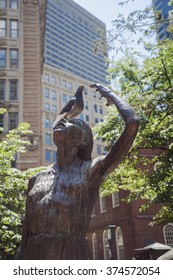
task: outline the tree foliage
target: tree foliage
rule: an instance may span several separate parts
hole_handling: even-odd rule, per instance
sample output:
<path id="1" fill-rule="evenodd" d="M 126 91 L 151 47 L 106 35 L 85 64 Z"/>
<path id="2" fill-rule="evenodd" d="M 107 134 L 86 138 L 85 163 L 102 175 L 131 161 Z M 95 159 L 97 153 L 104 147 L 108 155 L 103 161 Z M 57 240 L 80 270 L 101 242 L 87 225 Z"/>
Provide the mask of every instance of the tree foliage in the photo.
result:
<path id="1" fill-rule="evenodd" d="M 160 222 L 170 222 L 173 218 L 173 146 L 172 142 L 173 136 L 173 108 L 172 104 L 173 100 L 173 41 L 168 40 L 161 43 L 157 43 L 151 57 L 144 60 L 142 66 L 139 62 L 136 51 L 126 51 L 124 58 L 112 64 L 109 70 L 110 78 L 118 82 L 121 94 L 132 106 L 135 110 L 140 118 L 140 128 L 136 139 L 130 152 L 124 161 L 108 178 L 103 186 L 104 194 L 108 194 L 114 190 L 122 188 L 131 191 L 127 200 L 130 201 L 134 199 L 144 199 L 149 204 L 159 202 L 162 206 L 160 211 L 155 217 L 155 221 Z M 97 132 L 110 147 L 112 142 L 116 141 L 123 128 L 123 125 L 115 109 L 111 108 L 108 115 L 102 124 L 97 127 Z"/>
<path id="2" fill-rule="evenodd" d="M 127 16 L 122 13 L 118 14 L 117 18 L 112 21 L 113 29 L 108 32 L 108 36 L 109 48 L 116 51 L 116 52 L 120 51 L 124 52 L 124 50 L 135 42 L 135 44 L 142 44 L 143 48 L 146 49 L 150 48 L 154 41 L 153 38 L 156 39 L 156 35 L 159 28 L 164 24 L 168 24 L 173 19 L 167 18 L 163 15 L 161 11 L 155 10 L 151 0 L 151 4 L 147 5 L 144 9 L 135 9 L 130 12 Z M 123 1 L 118 1 L 120 6 L 128 5 L 131 3 L 137 4 L 138 0 L 121 0 Z M 168 1 L 168 6 L 173 6 L 173 0 Z M 171 29 L 168 28 L 168 31 L 171 32 Z"/>
<path id="3" fill-rule="evenodd" d="M 12 163 L 15 159 L 16 153 L 24 153 L 26 150 L 26 146 L 28 143 L 23 136 L 30 134 L 29 127 L 28 123 L 21 123 L 17 128 L 10 131 L 5 136 L 1 134 L 2 138 L 0 142 L 0 250 L 0 259 L 14 258 L 18 246 L 20 241 L 21 235 L 21 229 L 22 215 L 24 214 L 25 204 L 25 193 L 27 185 L 28 179 L 30 177 L 35 173 L 38 172 L 38 169 L 30 169 L 25 171 L 21 171 L 17 169 L 12 167 Z M 0 114 L 2 114 L 6 111 L 4 109 L 0 109 Z M 1 132 L 3 130 L 1 127 Z"/>

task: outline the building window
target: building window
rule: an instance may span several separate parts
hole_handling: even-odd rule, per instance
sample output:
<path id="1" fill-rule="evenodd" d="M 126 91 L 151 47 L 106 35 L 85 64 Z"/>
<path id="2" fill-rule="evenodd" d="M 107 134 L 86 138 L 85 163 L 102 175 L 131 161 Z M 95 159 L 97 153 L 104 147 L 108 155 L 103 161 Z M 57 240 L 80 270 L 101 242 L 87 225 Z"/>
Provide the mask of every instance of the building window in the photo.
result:
<path id="1" fill-rule="evenodd" d="M 10 37 L 13 38 L 18 38 L 18 21 L 16 20 L 10 20 Z"/>
<path id="2" fill-rule="evenodd" d="M 165 243 L 166 244 L 170 246 L 173 246 L 173 223 L 168 223 L 168 224 L 164 226 L 163 231 L 164 235 Z"/>
<path id="3" fill-rule="evenodd" d="M 51 160 L 51 151 L 46 149 L 45 158 L 45 160 L 50 162 Z"/>
<path id="4" fill-rule="evenodd" d="M 56 105 L 52 105 L 52 110 L 50 110 L 54 113 L 57 113 L 57 106 Z"/>
<path id="5" fill-rule="evenodd" d="M 99 109 L 99 113 L 102 114 L 103 114 L 103 108 L 100 104 Z"/>
<path id="6" fill-rule="evenodd" d="M 100 155 L 102 154 L 102 149 L 101 145 L 97 145 L 97 154 Z"/>
<path id="7" fill-rule="evenodd" d="M 99 196 L 100 196 L 100 212 L 102 213 L 106 211 L 106 198 L 101 196 L 101 192 Z"/>
<path id="8" fill-rule="evenodd" d="M 49 100 L 50 96 L 50 93 L 48 88 L 46 88 L 44 89 L 45 97 L 46 98 L 48 98 Z"/>
<path id="9" fill-rule="evenodd" d="M 0 100 L 5 100 L 5 94 L 6 84 L 6 80 L 0 80 Z"/>
<path id="10" fill-rule="evenodd" d="M 10 52 L 10 67 L 13 68 L 17 68 L 18 66 L 18 50 L 16 49 L 11 49 Z"/>
<path id="11" fill-rule="evenodd" d="M 56 91 L 55 90 L 51 90 L 51 96 L 52 100 L 56 100 Z"/>
<path id="12" fill-rule="evenodd" d="M 46 111 L 50 111 L 50 104 L 49 103 L 45 103 L 45 109 Z"/>
<path id="13" fill-rule="evenodd" d="M 119 206 L 119 192 L 114 192 L 112 195 L 112 203 L 113 207 L 115 207 Z"/>
<path id="14" fill-rule="evenodd" d="M 0 19 L 0 37 L 6 37 L 6 20 L 4 19 Z"/>
<path id="15" fill-rule="evenodd" d="M 9 112 L 8 115 L 8 129 L 11 130 L 17 128 L 18 124 L 18 113 L 16 112 Z"/>
<path id="16" fill-rule="evenodd" d="M 47 145 L 51 145 L 51 134 L 47 133 L 45 135 L 45 144 Z"/>
<path id="17" fill-rule="evenodd" d="M 5 9 L 6 7 L 6 0 L 0 0 L 0 9 Z"/>
<path id="18" fill-rule="evenodd" d="M 51 123 L 50 119 L 45 119 L 45 128 L 47 129 L 51 128 Z"/>
<path id="19" fill-rule="evenodd" d="M 18 98 L 18 80 L 10 80 L 10 100 L 17 100 Z"/>
<path id="20" fill-rule="evenodd" d="M 96 116 L 95 118 L 95 124 L 98 124 L 99 122 L 99 120 Z"/>
<path id="21" fill-rule="evenodd" d="M 10 8 L 16 10 L 18 9 L 18 0 L 10 0 Z"/>
<path id="22" fill-rule="evenodd" d="M 89 115 L 85 115 L 85 118 L 86 122 L 89 122 Z"/>
<path id="23" fill-rule="evenodd" d="M 97 113 L 98 113 L 98 107 L 95 103 L 94 105 L 94 112 Z"/>
<path id="24" fill-rule="evenodd" d="M 81 119 L 79 120 L 84 120 L 84 114 L 82 112 L 79 117 Z"/>
<path id="25" fill-rule="evenodd" d="M 44 76 L 44 81 L 48 83 L 49 83 L 49 76 L 50 75 L 46 74 Z"/>
<path id="26" fill-rule="evenodd" d="M 89 102 L 87 101 L 85 101 L 85 109 L 88 110 L 89 110 Z"/>
<path id="27" fill-rule="evenodd" d="M 62 98 L 62 104 L 64 107 L 67 103 L 68 99 L 67 100 L 67 95 L 63 93 Z"/>
<path id="28" fill-rule="evenodd" d="M 65 90 L 66 86 L 66 80 L 62 80 L 61 83 L 62 88 L 64 88 Z"/>
<path id="29" fill-rule="evenodd" d="M 119 260 L 124 260 L 125 258 L 124 247 L 124 243 L 123 238 L 122 231 L 120 227 L 117 227 L 116 230 L 116 240 L 117 252 L 117 256 Z"/>
<path id="30" fill-rule="evenodd" d="M 56 77 L 55 76 L 51 76 L 50 79 L 50 83 L 54 85 L 56 85 Z"/>
<path id="31" fill-rule="evenodd" d="M 71 91 L 73 90 L 73 84 L 70 82 L 68 82 L 67 87 L 68 90 Z"/>
<path id="32" fill-rule="evenodd" d="M 93 254 L 93 258 L 94 260 L 98 260 L 98 244 L 97 237 L 96 233 L 93 233 L 92 238 L 92 244 Z"/>
<path id="33" fill-rule="evenodd" d="M 5 68 L 6 66 L 6 50 L 4 49 L 0 49 L 0 68 Z"/>
<path id="34" fill-rule="evenodd" d="M 105 260 L 109 260 L 110 258 L 110 252 L 108 239 L 107 230 L 104 230 L 103 233 L 103 244 L 104 254 L 104 258 Z"/>
<path id="35" fill-rule="evenodd" d="M 93 93 L 93 97 L 96 98 L 97 98 L 97 92 L 95 90 Z"/>

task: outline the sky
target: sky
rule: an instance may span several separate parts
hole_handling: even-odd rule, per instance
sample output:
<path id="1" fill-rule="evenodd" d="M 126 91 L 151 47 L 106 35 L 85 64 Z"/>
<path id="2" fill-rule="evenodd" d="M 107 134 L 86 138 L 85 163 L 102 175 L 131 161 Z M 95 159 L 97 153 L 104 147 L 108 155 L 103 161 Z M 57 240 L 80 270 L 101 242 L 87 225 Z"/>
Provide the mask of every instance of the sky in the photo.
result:
<path id="1" fill-rule="evenodd" d="M 77 3 L 91 13 L 97 17 L 105 23 L 106 25 L 107 30 L 111 30 L 112 26 L 112 22 L 116 17 L 119 13 L 123 13 L 124 15 L 128 15 L 129 12 L 134 10 L 143 9 L 148 5 L 152 4 L 152 0 L 136 0 L 127 5 L 122 6 L 118 5 L 119 0 L 73 0 Z"/>

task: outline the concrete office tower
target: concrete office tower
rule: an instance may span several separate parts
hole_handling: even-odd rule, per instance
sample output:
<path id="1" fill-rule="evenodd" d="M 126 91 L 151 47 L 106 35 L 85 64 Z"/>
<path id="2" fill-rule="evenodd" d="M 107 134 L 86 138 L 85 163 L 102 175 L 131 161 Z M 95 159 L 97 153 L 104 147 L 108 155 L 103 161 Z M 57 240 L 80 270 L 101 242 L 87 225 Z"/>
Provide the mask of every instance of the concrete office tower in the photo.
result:
<path id="1" fill-rule="evenodd" d="M 173 18 L 173 5 L 169 6 L 168 3 L 171 1 L 169 0 L 152 0 L 153 5 L 155 10 L 161 12 L 162 19 L 166 20 L 158 26 L 158 32 L 157 30 L 159 40 L 163 40 L 172 36 L 168 30 L 168 28 L 171 24 L 172 26 L 172 22 L 171 18 Z"/>
<path id="2" fill-rule="evenodd" d="M 106 83 L 106 71 L 105 58 L 108 52 L 104 49 L 106 38 L 106 28 L 104 23 L 71 0 L 62 1 L 58 0 L 0 0 L 0 106 L 8 109 L 5 115 L 0 117 L 0 126 L 4 128 L 4 133 L 17 126 L 19 122 L 25 121 L 30 123 L 33 135 L 29 137 L 30 144 L 27 153 L 23 155 L 17 155 L 16 160 L 16 166 L 23 169 L 36 166 L 47 165 L 54 161 L 56 157 L 56 149 L 52 141 L 52 124 L 57 115 L 64 105 L 73 95 L 79 85 L 85 85 L 85 91 L 84 97 L 85 103 L 85 108 L 80 117 L 93 126 L 96 123 L 101 122 L 105 113 L 105 109 L 102 101 L 98 93 L 94 92 L 88 85 L 94 82 Z M 101 155 L 105 153 L 103 144 L 97 138 L 93 152 L 93 156 Z M 97 51 L 95 42 L 99 41 L 104 53 Z"/>
<path id="3" fill-rule="evenodd" d="M 105 59 L 104 55 L 101 53 L 95 54 L 95 46 L 94 42 L 98 40 L 101 36 L 104 42 L 106 40 L 105 35 L 106 31 L 105 24 L 73 1 L 69 0 L 64 1 L 60 0 L 47 0 L 46 22 L 45 43 L 45 63 L 51 66 L 65 71 L 92 82 L 98 81 L 104 83 L 105 83 L 106 70 Z"/>

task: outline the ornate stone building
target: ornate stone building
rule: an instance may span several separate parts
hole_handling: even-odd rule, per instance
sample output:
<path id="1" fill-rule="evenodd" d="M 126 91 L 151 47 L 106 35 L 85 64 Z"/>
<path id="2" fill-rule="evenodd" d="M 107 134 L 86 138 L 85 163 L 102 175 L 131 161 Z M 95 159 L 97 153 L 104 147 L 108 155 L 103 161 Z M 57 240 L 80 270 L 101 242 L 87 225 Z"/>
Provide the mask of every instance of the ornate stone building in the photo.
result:
<path id="1" fill-rule="evenodd" d="M 16 166 L 22 169 L 44 165 L 48 165 L 55 160 L 55 148 L 52 142 L 52 123 L 64 105 L 74 94 L 79 85 L 85 85 L 85 111 L 79 116 L 92 125 L 101 121 L 105 113 L 103 102 L 95 92 L 89 88 L 89 84 L 95 82 L 106 83 L 106 72 L 105 57 L 108 53 L 94 53 L 95 40 L 106 40 L 106 29 L 105 24 L 85 10 L 72 0 L 65 1 L 57 0 L 0 0 L 0 106 L 5 107 L 7 111 L 4 116 L 0 116 L 0 126 L 4 128 L 4 133 L 16 127 L 21 122 L 29 122 L 33 135 L 28 136 L 30 143 L 27 154 L 16 156 Z M 104 154 L 104 148 L 100 140 L 96 140 L 93 156 Z"/>

